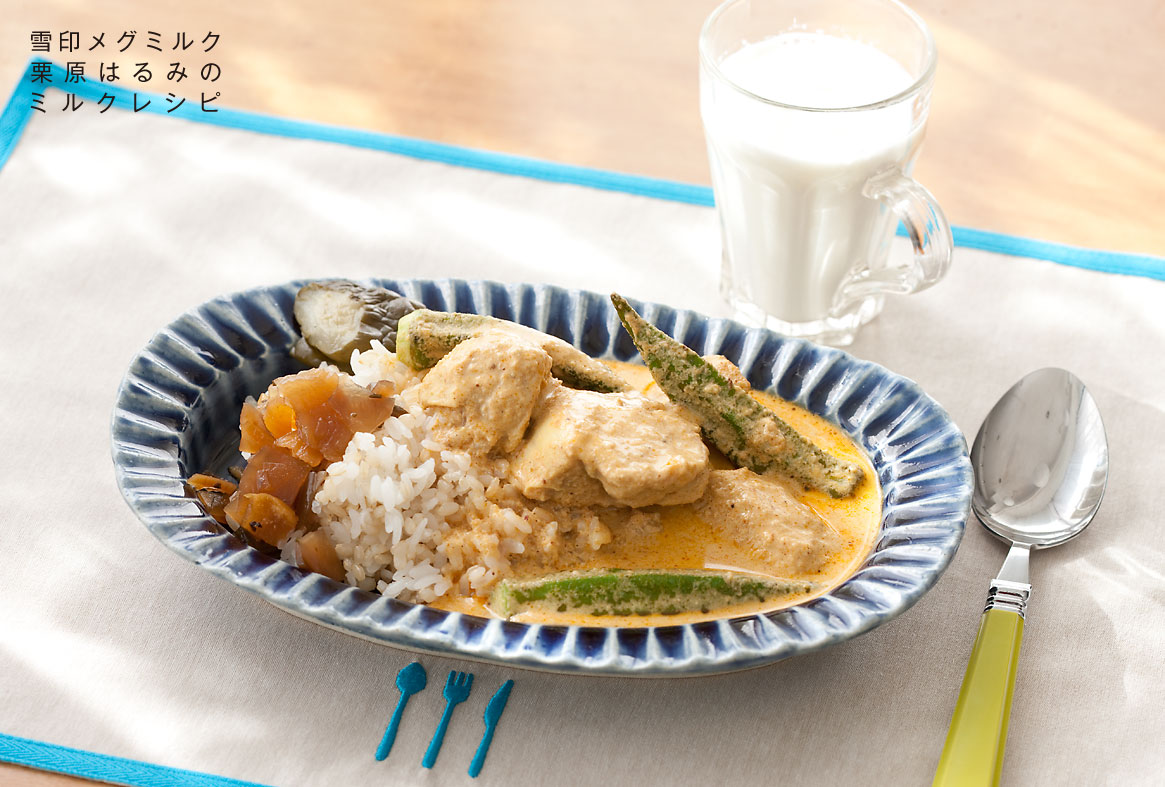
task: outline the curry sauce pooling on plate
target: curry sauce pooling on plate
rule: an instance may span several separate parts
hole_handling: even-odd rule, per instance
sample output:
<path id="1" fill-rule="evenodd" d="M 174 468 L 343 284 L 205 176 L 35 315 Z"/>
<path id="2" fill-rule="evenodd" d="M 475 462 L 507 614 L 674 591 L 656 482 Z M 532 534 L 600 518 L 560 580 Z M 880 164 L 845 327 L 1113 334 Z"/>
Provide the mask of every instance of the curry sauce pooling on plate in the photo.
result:
<path id="1" fill-rule="evenodd" d="M 880 492 L 869 460 L 837 427 L 801 408 L 750 387 L 739 370 L 723 357 L 702 358 L 644 322 L 616 295 L 616 305 L 647 365 L 594 360 L 560 339 L 496 318 L 427 311 L 396 294 L 347 282 L 322 282 L 304 288 L 294 310 L 304 337 L 295 354 L 315 367 L 274 381 L 263 395 L 242 407 L 240 450 L 249 458 L 236 483 L 197 475 L 189 484 L 208 512 L 254 545 L 297 565 L 363 589 L 451 610 L 530 622 L 623 626 L 662 625 L 743 614 L 796 604 L 838 585 L 860 565 L 874 543 L 880 520 Z"/>

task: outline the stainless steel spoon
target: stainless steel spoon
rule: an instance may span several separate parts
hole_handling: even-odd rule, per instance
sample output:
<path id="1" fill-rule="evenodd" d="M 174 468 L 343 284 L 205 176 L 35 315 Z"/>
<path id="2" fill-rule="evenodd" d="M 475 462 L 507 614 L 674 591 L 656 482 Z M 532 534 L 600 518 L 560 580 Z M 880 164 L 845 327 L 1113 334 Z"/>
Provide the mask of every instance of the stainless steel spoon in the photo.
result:
<path id="1" fill-rule="evenodd" d="M 1029 374 L 1012 387 L 989 412 L 975 439 L 970 457 L 976 478 L 971 507 L 985 528 L 1012 546 L 997 577 L 992 584 L 934 782 L 940 786 L 997 784 L 1000 775 L 1027 603 L 1031 592 L 1028 573 L 1029 551 L 1063 544 L 1080 533 L 1092 521 L 1102 499 L 1108 477 L 1108 445 L 1101 416 L 1093 398 L 1078 378 L 1063 369 L 1047 368 Z"/>

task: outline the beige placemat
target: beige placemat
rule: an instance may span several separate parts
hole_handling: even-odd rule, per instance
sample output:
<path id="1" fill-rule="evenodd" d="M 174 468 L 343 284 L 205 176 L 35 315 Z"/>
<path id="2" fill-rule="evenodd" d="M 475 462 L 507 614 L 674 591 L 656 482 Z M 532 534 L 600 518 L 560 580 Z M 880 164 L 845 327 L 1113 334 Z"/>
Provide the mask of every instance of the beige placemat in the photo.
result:
<path id="1" fill-rule="evenodd" d="M 466 169 L 319 141 L 283 139 L 144 113 L 35 115 L 0 176 L 0 376 L 0 733 L 168 766 L 274 785 L 463 784 L 489 694 L 508 677 L 517 681 L 480 781 L 492 784 L 923 784 L 936 765 L 986 593 L 1005 549 L 973 523 L 948 573 L 914 609 L 871 633 L 818 654 L 744 673 L 685 681 L 563 677 L 422 656 L 431 688 L 412 699 L 389 761 L 371 757 L 397 698 L 392 678 L 413 656 L 295 619 L 171 554 L 140 525 L 116 491 L 109 455 L 108 421 L 117 385 L 130 360 L 155 331 L 185 310 L 224 292 L 306 276 L 446 276 L 544 282 L 631 295 L 715 314 L 719 237 L 709 208 Z M 1080 540 L 1033 558 L 1033 584 L 1003 780 L 1028 785 L 1152 783 L 1165 771 L 1165 539 L 1161 516 L 1161 454 L 1165 433 L 1165 283 L 959 248 L 949 279 L 925 294 L 893 301 L 851 350 L 916 380 L 972 435 L 994 400 L 1022 374 L 1048 364 L 1071 368 L 1090 386 L 1104 415 L 1112 451 L 1112 476 L 1102 511 Z M 435 770 L 419 765 L 444 704 L 438 687 L 454 667 L 477 673 L 474 696 L 456 711 Z"/>

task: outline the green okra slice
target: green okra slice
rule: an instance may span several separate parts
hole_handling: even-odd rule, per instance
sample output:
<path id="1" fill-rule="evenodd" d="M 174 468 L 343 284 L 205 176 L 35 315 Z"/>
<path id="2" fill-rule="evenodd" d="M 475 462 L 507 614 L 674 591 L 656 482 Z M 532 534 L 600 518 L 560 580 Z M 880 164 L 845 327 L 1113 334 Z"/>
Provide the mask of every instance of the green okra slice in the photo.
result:
<path id="1" fill-rule="evenodd" d="M 524 339 L 547 352 L 552 358 L 552 374 L 571 388 L 604 392 L 628 391 L 629 385 L 607 366 L 560 339 L 519 324 L 484 315 L 436 311 L 421 309 L 404 316 L 398 326 L 396 351 L 399 359 L 412 368 L 419 370 L 431 367 L 461 342 L 490 330 L 499 330 Z"/>
<path id="2" fill-rule="evenodd" d="M 694 351 L 647 322 L 619 295 L 611 294 L 612 301 L 622 321 L 656 382 L 671 400 L 686 407 L 697 416 L 706 438 L 739 467 L 746 467 L 758 473 L 776 471 L 792 478 L 810 488 L 821 490 L 836 498 L 849 496 L 863 477 L 862 468 L 856 464 L 833 456 L 812 443 L 745 391 L 740 389 Z"/>
<path id="3" fill-rule="evenodd" d="M 505 579 L 498 583 L 487 604 L 495 614 L 507 618 L 524 611 L 567 612 L 597 616 L 629 616 L 670 615 L 692 612 L 706 613 L 736 603 L 769 601 L 789 594 L 811 592 L 816 585 L 806 581 L 772 578 L 738 572 L 703 570 L 635 570 L 602 569 L 564 572 L 528 580 Z"/>

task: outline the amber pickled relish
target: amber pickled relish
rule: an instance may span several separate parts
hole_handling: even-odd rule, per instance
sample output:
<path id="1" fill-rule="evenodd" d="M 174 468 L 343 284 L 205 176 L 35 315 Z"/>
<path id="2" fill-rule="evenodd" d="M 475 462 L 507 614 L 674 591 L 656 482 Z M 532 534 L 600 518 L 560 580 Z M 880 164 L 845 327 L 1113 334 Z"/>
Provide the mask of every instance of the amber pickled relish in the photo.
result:
<path id="1" fill-rule="evenodd" d="M 391 416 L 395 406 L 394 387 L 390 381 L 380 381 L 369 390 L 344 379 L 329 402 L 338 412 L 346 417 L 353 432 L 369 432 L 375 430 Z"/>
<path id="2" fill-rule="evenodd" d="M 318 530 L 302 535 L 298 541 L 303 567 L 310 571 L 322 574 L 339 582 L 343 582 L 345 578 L 345 572 L 341 561 L 332 543 L 323 532 Z"/>
<path id="3" fill-rule="evenodd" d="M 310 504 L 315 490 L 311 481 L 313 471 L 341 458 L 354 433 L 373 431 L 392 415 L 395 405 L 393 385 L 386 380 L 366 389 L 332 367 L 323 367 L 276 379 L 258 401 L 247 399 L 240 411 L 240 451 L 252 455 L 235 489 L 233 484 L 224 492 L 224 481 L 207 476 L 192 476 L 191 485 L 207 512 L 222 524 L 231 523 L 262 542 L 276 547 L 298 528 L 311 531 L 317 525 Z M 323 533 L 309 532 L 299 540 L 304 567 L 342 581 L 345 572 L 334 548 Z"/>
<path id="4" fill-rule="evenodd" d="M 194 474 L 188 479 L 187 483 L 206 513 L 220 524 L 226 524 L 225 508 L 229 501 L 230 497 L 237 489 L 237 485 L 227 480 L 204 474 Z"/>
<path id="5" fill-rule="evenodd" d="M 291 506 L 276 496 L 266 493 L 241 493 L 232 499 L 226 507 L 226 515 L 255 538 L 272 546 L 277 546 L 296 528 L 298 521 L 295 513 Z"/>
<path id="6" fill-rule="evenodd" d="M 257 406 L 253 401 L 248 400 L 243 405 L 240 415 L 240 427 L 241 437 L 239 447 L 240 451 L 249 454 L 254 454 L 264 447 L 274 443 L 274 437 L 264 421 L 264 417 Z"/>
<path id="7" fill-rule="evenodd" d="M 238 490 L 239 496 L 254 493 L 268 493 L 280 499 L 289 506 L 293 505 L 300 490 L 306 480 L 311 467 L 275 444 L 262 449 L 254 455 L 248 463 L 240 480 Z"/>
<path id="8" fill-rule="evenodd" d="M 245 403 L 240 416 L 241 450 L 248 453 L 273 443 L 312 467 L 339 460 L 354 433 L 375 430 L 391 415 L 395 403 L 392 384 L 382 380 L 371 390 L 356 384 L 330 367 L 322 367 L 276 379 L 257 404 Z"/>

